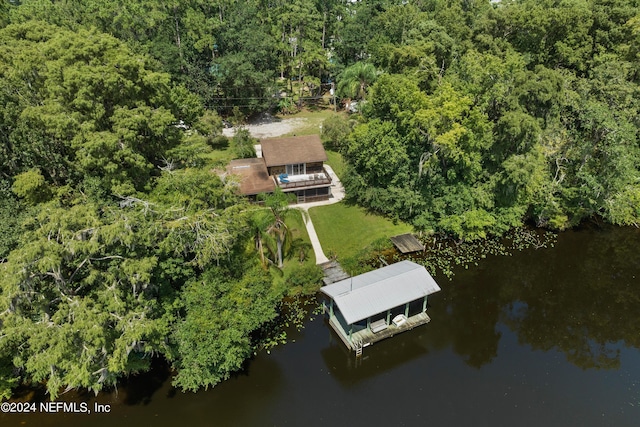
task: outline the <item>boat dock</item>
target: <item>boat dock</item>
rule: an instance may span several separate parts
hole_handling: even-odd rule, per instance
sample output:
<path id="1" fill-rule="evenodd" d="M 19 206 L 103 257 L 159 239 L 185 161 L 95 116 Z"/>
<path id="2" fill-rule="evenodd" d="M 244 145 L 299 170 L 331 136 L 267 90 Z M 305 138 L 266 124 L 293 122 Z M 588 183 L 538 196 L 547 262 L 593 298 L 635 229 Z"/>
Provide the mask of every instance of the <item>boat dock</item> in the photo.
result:
<path id="1" fill-rule="evenodd" d="M 324 295 L 323 310 L 328 316 L 329 323 L 348 349 L 354 350 L 357 356 L 362 355 L 362 349 L 374 343 L 430 322 L 430 318 L 426 312 L 428 306 L 427 297 L 441 289 L 423 266 L 405 260 L 353 277 L 348 277 L 323 286 L 319 291 Z"/>
<path id="2" fill-rule="evenodd" d="M 358 350 L 393 336 L 430 322 L 431 318 L 425 312 L 408 317 L 403 325 L 397 326 L 392 323 L 388 325 L 386 329 L 374 333 L 368 328 L 352 333 L 352 339 L 350 340 L 336 317 L 329 315 L 328 321 L 330 326 L 336 333 L 346 347 L 353 351 L 357 352 Z M 326 314 L 329 314 L 327 307 Z"/>

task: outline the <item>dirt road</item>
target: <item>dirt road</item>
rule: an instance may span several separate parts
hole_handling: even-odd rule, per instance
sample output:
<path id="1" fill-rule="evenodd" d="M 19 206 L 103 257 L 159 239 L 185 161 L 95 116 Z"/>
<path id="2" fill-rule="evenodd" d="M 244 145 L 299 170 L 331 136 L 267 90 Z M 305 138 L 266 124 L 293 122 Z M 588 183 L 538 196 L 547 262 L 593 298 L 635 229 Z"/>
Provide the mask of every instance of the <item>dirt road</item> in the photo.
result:
<path id="1" fill-rule="evenodd" d="M 257 120 L 245 126 L 249 131 L 252 136 L 258 139 L 276 137 L 293 132 L 298 128 L 303 127 L 307 120 L 306 118 L 301 118 L 279 119 L 267 114 L 263 115 Z M 223 134 L 228 137 L 232 137 L 235 133 L 236 127 L 223 129 Z"/>

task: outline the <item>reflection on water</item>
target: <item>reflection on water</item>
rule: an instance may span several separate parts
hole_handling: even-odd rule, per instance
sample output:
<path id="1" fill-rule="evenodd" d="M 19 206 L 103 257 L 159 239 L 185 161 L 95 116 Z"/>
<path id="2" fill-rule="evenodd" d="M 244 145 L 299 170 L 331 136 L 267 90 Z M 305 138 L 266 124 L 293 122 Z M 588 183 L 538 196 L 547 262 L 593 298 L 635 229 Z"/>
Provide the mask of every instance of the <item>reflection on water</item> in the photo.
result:
<path id="1" fill-rule="evenodd" d="M 124 381 L 117 393 L 101 394 L 96 401 L 112 404 L 112 413 L 104 415 L 0 415 L 0 425 L 77 426 L 149 425 L 160 426 L 191 425 L 252 426 L 275 425 L 435 425 L 602 426 L 633 426 L 640 417 L 640 331 L 636 320 L 640 311 L 640 230 L 612 228 L 608 229 L 586 229 L 561 234 L 555 248 L 519 252 L 509 257 L 489 257 L 473 269 L 457 271 L 452 281 L 437 277 L 443 290 L 429 298 L 431 323 L 364 349 L 364 357 L 357 362 L 321 318 L 308 322 L 305 330 L 292 336 L 295 341 L 253 359 L 245 371 L 215 388 L 195 394 L 176 391 L 170 385 L 170 373 L 161 364 L 151 373 Z M 62 399 L 93 402 L 93 396 L 67 394 Z"/>
<path id="2" fill-rule="evenodd" d="M 348 350 L 336 335 L 332 329 L 328 329 L 331 336 L 329 344 L 320 351 L 326 368 L 329 369 L 334 378 L 341 382 L 345 386 L 367 380 L 373 376 L 382 374 L 386 372 L 391 372 L 396 368 L 412 360 L 422 358 L 430 351 L 423 345 L 421 333 L 426 329 L 420 327 L 405 334 L 411 334 L 413 339 L 389 339 L 365 348 L 361 358 L 355 358 L 353 352 Z M 325 320 L 325 328 L 331 328 Z"/>
<path id="3" fill-rule="evenodd" d="M 636 279 L 640 270 L 640 258 L 637 251 L 640 244 L 638 230 L 631 229 L 626 233 L 604 233 L 593 230 L 565 233 L 558 251 L 547 251 L 536 255 L 536 262 L 524 271 L 522 259 L 511 265 L 503 259 L 497 260 L 496 266 L 502 273 L 498 278 L 504 298 L 510 310 L 503 310 L 503 321 L 516 332 L 521 342 L 540 350 L 560 349 L 571 363 L 584 369 L 595 368 L 611 369 L 620 367 L 621 348 L 626 346 L 640 349 L 640 335 L 635 313 L 640 313 L 640 280 Z"/>

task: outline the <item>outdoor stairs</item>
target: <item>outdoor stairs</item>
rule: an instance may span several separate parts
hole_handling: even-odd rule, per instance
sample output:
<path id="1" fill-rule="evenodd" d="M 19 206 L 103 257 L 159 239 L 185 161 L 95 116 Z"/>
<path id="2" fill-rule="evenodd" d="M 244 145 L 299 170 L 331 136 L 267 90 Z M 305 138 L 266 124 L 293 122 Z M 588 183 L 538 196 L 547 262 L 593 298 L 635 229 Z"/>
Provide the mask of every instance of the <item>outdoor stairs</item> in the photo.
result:
<path id="1" fill-rule="evenodd" d="M 355 349 L 355 353 L 357 358 L 361 357 L 362 356 L 363 348 L 363 344 L 362 340 L 356 340 L 354 343 Z"/>

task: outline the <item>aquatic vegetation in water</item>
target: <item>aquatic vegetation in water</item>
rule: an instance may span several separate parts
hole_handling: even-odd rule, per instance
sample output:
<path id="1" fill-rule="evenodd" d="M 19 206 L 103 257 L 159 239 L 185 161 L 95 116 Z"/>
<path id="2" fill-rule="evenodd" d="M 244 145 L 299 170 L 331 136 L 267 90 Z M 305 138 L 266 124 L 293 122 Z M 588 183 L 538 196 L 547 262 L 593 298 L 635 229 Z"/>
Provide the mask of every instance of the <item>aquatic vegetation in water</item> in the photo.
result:
<path id="1" fill-rule="evenodd" d="M 441 273 L 451 280 L 456 267 L 470 268 L 470 266 L 477 266 L 479 261 L 491 255 L 509 256 L 519 250 L 553 247 L 556 241 L 556 234 L 545 230 L 522 228 L 511 231 L 501 238 L 489 238 L 481 241 L 459 242 L 449 239 L 441 239 L 435 238 L 429 241 L 422 241 L 426 248 L 422 253 L 402 254 L 390 246 L 388 240 L 378 242 L 355 258 L 343 261 L 343 265 L 352 275 L 360 274 L 385 265 L 405 260 L 409 260 L 425 266 L 435 276 Z M 287 332 L 293 328 L 298 331 L 304 328 L 304 324 L 309 316 L 317 315 L 320 311 L 320 306 L 315 296 L 305 296 L 297 294 L 284 300 L 280 309 L 280 316 L 263 328 L 256 350 L 263 349 L 268 351 L 279 344 L 285 344 L 289 339 Z"/>
<path id="2" fill-rule="evenodd" d="M 306 321 L 309 319 L 310 315 L 316 314 L 319 306 L 318 302 L 315 296 L 302 296 L 298 295 L 293 297 L 285 298 L 282 303 L 280 309 L 280 315 L 262 329 L 258 341 L 254 355 L 259 350 L 265 350 L 269 351 L 276 346 L 282 344 L 286 344 L 289 340 L 289 332 L 302 330 Z"/>
<path id="3" fill-rule="evenodd" d="M 379 267 L 384 264 L 389 264 L 405 260 L 409 260 L 425 266 L 433 275 L 442 274 L 451 279 L 454 274 L 454 268 L 461 267 L 467 269 L 472 266 L 477 266 L 479 261 L 491 255 L 511 256 L 514 252 L 529 249 L 539 249 L 555 246 L 557 234 L 547 230 L 524 228 L 518 228 L 512 230 L 502 237 L 489 238 L 482 240 L 463 242 L 457 242 L 451 239 L 434 237 L 430 240 L 421 242 L 425 245 L 425 251 L 408 254 L 401 254 L 397 250 L 371 251 L 366 256 L 359 259 L 363 272 Z"/>

